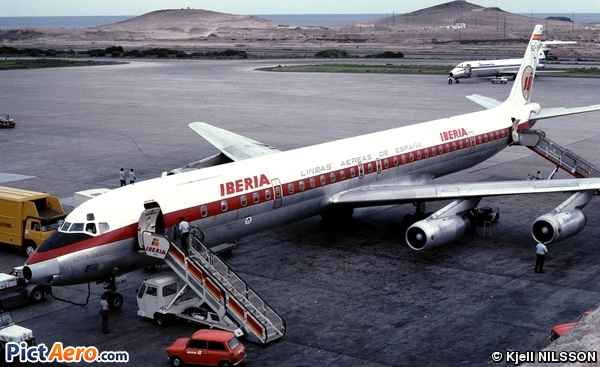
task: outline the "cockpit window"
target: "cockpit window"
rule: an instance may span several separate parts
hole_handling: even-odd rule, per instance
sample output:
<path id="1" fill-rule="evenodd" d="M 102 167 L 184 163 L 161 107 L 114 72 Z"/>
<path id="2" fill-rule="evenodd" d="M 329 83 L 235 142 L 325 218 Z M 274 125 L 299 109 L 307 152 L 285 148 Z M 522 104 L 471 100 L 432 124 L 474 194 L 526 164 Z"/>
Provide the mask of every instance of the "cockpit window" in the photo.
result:
<path id="1" fill-rule="evenodd" d="M 88 223 L 87 222 L 85 231 L 92 234 L 96 234 L 96 227 L 95 223 Z"/>
<path id="2" fill-rule="evenodd" d="M 100 234 L 102 234 L 110 230 L 108 223 L 104 222 L 97 223 L 99 228 Z"/>
<path id="3" fill-rule="evenodd" d="M 68 222 L 64 222 L 60 228 L 59 230 L 67 232 L 72 223 Z"/>
<path id="4" fill-rule="evenodd" d="M 73 223 L 69 229 L 69 232 L 83 232 L 84 230 L 84 223 Z"/>

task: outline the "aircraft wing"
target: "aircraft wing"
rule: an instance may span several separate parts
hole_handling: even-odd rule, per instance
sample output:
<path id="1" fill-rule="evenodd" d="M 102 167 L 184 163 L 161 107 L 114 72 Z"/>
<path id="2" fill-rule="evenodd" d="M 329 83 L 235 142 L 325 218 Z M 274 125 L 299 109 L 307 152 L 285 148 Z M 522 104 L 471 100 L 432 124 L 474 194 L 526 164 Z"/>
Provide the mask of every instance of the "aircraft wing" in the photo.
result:
<path id="1" fill-rule="evenodd" d="M 600 178 L 582 178 L 580 179 L 533 180 L 485 182 L 438 184 L 428 183 L 420 185 L 380 185 L 345 191 L 335 195 L 331 198 L 330 203 L 334 205 L 348 205 L 357 207 L 366 206 L 388 205 L 414 202 L 472 198 L 477 197 L 558 192 L 573 192 L 600 189 Z"/>
<path id="2" fill-rule="evenodd" d="M 280 152 L 278 149 L 217 127 L 201 122 L 194 122 L 187 125 L 233 161 L 237 161 L 266 155 Z"/>
<path id="3" fill-rule="evenodd" d="M 491 109 L 500 105 L 502 102 L 499 101 L 495 99 L 476 94 L 471 95 L 465 97 L 468 98 L 468 99 L 485 108 L 486 109 Z"/>
<path id="4" fill-rule="evenodd" d="M 566 107 L 556 108 L 549 108 L 543 109 L 536 115 L 531 115 L 529 120 L 535 121 L 548 118 L 584 113 L 592 111 L 600 110 L 600 105 L 589 105 L 591 106 L 582 107 L 564 108 Z"/>

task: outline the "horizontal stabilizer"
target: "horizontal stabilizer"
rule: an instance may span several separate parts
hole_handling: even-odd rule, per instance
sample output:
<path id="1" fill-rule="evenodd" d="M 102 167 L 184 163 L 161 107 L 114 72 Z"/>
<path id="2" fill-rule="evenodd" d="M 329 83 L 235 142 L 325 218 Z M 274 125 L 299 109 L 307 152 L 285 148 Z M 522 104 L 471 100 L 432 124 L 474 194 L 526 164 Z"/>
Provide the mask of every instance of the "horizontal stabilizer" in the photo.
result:
<path id="1" fill-rule="evenodd" d="M 270 146 L 228 131 L 202 122 L 189 123 L 189 127 L 205 139 L 233 161 L 238 161 L 246 159 L 253 158 L 280 152 L 279 150 Z"/>
<path id="2" fill-rule="evenodd" d="M 332 197 L 330 203 L 334 205 L 369 206 L 408 203 L 419 201 L 430 201 L 450 199 L 463 199 L 475 197 L 546 193 L 553 192 L 570 192 L 600 189 L 600 178 L 583 178 L 581 179 L 536 180 L 484 182 L 441 184 L 413 185 L 386 185 L 374 186 L 342 192 Z"/>
<path id="3" fill-rule="evenodd" d="M 600 110 L 600 105 L 589 105 L 591 106 L 582 107 L 564 108 L 566 107 L 556 108 L 549 108 L 543 109 L 536 115 L 532 114 L 530 117 L 530 121 L 535 121 L 548 118 L 570 115 Z"/>
<path id="4" fill-rule="evenodd" d="M 495 99 L 476 94 L 471 95 L 465 97 L 468 98 L 468 99 L 485 108 L 486 109 L 491 109 L 496 107 L 500 105 L 502 103 L 501 102 Z"/>

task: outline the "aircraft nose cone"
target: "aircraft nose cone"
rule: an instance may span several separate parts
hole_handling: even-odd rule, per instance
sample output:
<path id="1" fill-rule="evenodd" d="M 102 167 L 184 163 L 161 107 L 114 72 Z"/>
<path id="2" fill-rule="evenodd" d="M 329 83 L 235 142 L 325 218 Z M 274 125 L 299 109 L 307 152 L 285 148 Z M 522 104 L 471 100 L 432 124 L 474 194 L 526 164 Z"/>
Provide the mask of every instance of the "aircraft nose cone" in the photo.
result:
<path id="1" fill-rule="evenodd" d="M 42 284 L 46 284 L 51 285 L 52 281 L 53 281 L 55 276 L 59 275 L 59 267 L 57 259 L 49 259 L 41 262 L 26 264 L 23 269 L 23 274 L 25 278 L 33 283 Z"/>
<path id="2" fill-rule="evenodd" d="M 453 77 L 453 73 L 451 71 L 449 74 L 450 77 Z"/>

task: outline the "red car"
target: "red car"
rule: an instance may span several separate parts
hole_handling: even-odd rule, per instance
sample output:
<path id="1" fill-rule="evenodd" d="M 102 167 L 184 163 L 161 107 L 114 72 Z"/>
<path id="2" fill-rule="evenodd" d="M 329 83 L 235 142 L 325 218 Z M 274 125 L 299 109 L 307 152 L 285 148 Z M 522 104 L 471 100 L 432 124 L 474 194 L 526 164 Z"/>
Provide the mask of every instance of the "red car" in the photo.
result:
<path id="1" fill-rule="evenodd" d="M 172 366 L 177 367 L 187 364 L 192 364 L 224 367 L 228 367 L 239 364 L 246 355 L 246 348 L 232 332 L 217 330 L 199 330 L 193 334 L 191 338 L 178 338 L 172 345 L 167 348 L 167 354 Z"/>
<path id="2" fill-rule="evenodd" d="M 555 340 L 569 331 L 575 326 L 584 318 L 592 313 L 594 311 L 586 311 L 578 317 L 578 319 L 574 321 L 569 323 L 561 324 L 554 326 L 551 330 L 550 338 L 551 340 Z"/>

